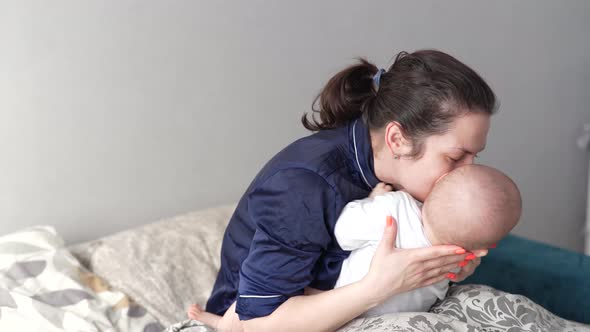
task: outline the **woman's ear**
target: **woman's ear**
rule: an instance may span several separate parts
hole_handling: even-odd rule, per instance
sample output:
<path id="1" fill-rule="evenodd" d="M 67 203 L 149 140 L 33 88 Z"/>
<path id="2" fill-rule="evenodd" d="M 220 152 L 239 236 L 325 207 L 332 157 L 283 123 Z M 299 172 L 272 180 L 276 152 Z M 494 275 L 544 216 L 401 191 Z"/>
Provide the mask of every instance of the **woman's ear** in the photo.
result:
<path id="1" fill-rule="evenodd" d="M 387 124 L 385 130 L 385 143 L 392 155 L 398 160 L 400 156 L 404 156 L 412 152 L 412 146 L 410 142 L 405 138 L 403 130 L 401 126 L 398 122 L 394 121 Z"/>

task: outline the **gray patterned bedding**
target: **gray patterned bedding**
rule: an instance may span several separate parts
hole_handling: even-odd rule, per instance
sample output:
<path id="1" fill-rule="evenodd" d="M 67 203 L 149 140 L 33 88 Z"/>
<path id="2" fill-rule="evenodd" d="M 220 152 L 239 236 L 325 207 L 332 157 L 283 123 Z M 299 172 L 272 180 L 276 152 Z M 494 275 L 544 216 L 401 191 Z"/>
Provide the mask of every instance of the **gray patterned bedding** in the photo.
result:
<path id="1" fill-rule="evenodd" d="M 35 229 L 0 237 L 0 331 L 151 331 L 165 331 L 210 331 L 198 322 L 186 320 L 185 309 L 192 303 L 205 303 L 213 284 L 219 264 L 219 254 L 224 228 L 234 209 L 233 205 L 195 212 L 158 222 L 86 243 L 64 248 L 63 242 L 50 227 L 39 227 Z M 485 285 L 451 286 L 448 296 L 434 305 L 428 313 L 414 313 L 392 314 L 371 318 L 361 318 L 354 320 L 339 330 L 343 332 L 362 331 L 590 331 L 590 327 L 559 318 L 522 296 L 502 293 Z"/>
<path id="2" fill-rule="evenodd" d="M 123 293 L 113 289 L 102 279 L 82 266 L 64 246 L 64 242 L 50 226 L 38 226 L 0 237 L 0 331 L 26 331 L 30 332 L 41 331 L 106 331 L 155 332 L 164 329 L 157 319 Z"/>
<path id="3" fill-rule="evenodd" d="M 438 302 L 426 313 L 405 313 L 389 314 L 376 317 L 355 319 L 337 331 L 340 332 L 374 331 L 379 332 L 423 332 L 427 331 L 446 332 L 483 332 L 500 331 L 519 332 L 528 331 L 532 332 L 551 331 L 559 332 L 590 331 L 590 326 L 584 325 L 559 318 L 523 296 L 508 294 L 483 285 L 464 285 L 451 287 L 447 296 L 444 300 Z M 165 332 L 208 332 L 212 330 L 195 321 L 186 320 L 175 324 L 169 327 Z"/>

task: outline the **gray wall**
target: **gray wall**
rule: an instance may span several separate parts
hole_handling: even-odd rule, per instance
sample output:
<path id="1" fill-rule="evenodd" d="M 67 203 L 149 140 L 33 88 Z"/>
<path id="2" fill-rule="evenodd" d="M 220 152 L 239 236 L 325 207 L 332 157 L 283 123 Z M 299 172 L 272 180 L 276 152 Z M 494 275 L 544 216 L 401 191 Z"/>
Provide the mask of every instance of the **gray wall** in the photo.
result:
<path id="1" fill-rule="evenodd" d="M 576 149 L 575 139 L 585 121 L 590 123 L 590 45 L 584 35 L 590 30 L 590 1 L 447 2 L 269 1 L 62 1 L 0 1 L 0 235 L 33 224 L 54 224 L 69 242 L 87 240 L 176 214 L 237 200 L 261 165 L 282 147 L 306 133 L 298 120 L 328 77 L 360 55 L 386 67 L 396 51 L 435 47 L 450 52 L 478 70 L 492 85 L 503 103 L 499 114 L 494 118 L 487 148 L 480 161 L 502 169 L 518 182 L 524 197 L 524 215 L 515 233 L 576 250 L 582 250 L 588 158 Z"/>

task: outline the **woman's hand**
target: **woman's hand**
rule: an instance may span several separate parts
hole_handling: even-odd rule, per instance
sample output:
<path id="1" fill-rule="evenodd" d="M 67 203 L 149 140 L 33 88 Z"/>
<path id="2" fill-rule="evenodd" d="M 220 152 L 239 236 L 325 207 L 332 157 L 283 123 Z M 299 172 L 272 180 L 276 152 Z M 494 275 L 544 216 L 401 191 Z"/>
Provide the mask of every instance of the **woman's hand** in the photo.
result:
<path id="1" fill-rule="evenodd" d="M 378 305 L 391 296 L 418 288 L 428 286 L 448 278 L 455 281 L 457 277 L 449 272 L 458 267 L 460 263 L 464 261 L 469 254 L 463 248 L 453 245 L 439 245 L 430 247 L 413 249 L 401 249 L 395 248 L 395 242 L 397 231 L 397 223 L 388 215 L 383 237 L 372 260 L 369 272 L 361 281 L 372 300 L 374 305 Z M 472 268 L 469 263 L 462 270 L 465 277 L 471 274 L 475 268 L 475 262 Z"/>
<path id="2" fill-rule="evenodd" d="M 486 249 L 482 249 L 480 250 L 473 250 L 472 252 L 477 258 L 470 260 L 465 263 L 461 264 L 461 270 L 456 274 L 456 278 L 451 280 L 454 282 L 460 282 L 464 280 L 473 274 L 476 268 L 480 265 L 481 261 L 481 257 L 487 256 L 488 250 Z"/>

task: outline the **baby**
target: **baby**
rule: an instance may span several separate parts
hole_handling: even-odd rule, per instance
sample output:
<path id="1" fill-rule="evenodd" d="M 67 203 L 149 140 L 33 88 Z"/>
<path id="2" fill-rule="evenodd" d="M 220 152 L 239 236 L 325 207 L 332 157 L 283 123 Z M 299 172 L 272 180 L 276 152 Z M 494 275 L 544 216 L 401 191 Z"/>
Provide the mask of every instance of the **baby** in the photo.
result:
<path id="1" fill-rule="evenodd" d="M 492 168 L 479 165 L 471 165 L 457 168 L 438 181 L 423 205 L 404 191 L 389 192 L 381 185 L 377 186 L 368 198 L 351 202 L 344 208 L 335 226 L 335 237 L 342 249 L 351 251 L 350 255 L 343 263 L 341 271 L 335 287 L 341 287 L 360 280 L 368 273 L 371 260 L 382 237 L 387 216 L 393 216 L 398 225 L 396 243 L 397 248 L 417 248 L 440 244 L 456 244 L 468 250 L 488 248 L 509 233 L 519 220 L 521 211 L 521 199 L 517 187 L 506 175 Z M 427 311 L 437 298 L 443 299 L 448 289 L 448 280 L 436 284 L 396 295 L 364 314 L 370 316 L 393 312 L 412 311 Z M 188 310 L 189 317 L 221 330 L 241 331 L 242 328 L 233 303 L 223 317 L 205 312 L 203 308 L 193 304 Z M 312 289 L 306 289 L 306 294 L 314 293 Z"/>
<path id="2" fill-rule="evenodd" d="M 517 223 L 521 214 L 521 199 L 518 188 L 507 176 L 495 169 L 480 165 L 468 165 L 456 169 L 439 180 L 423 204 L 417 201 L 404 191 L 386 192 L 383 185 L 377 186 L 369 198 L 351 202 L 344 208 L 335 226 L 335 236 L 342 249 L 351 250 L 351 254 L 343 263 L 341 271 L 335 287 L 341 287 L 360 280 L 368 273 L 372 258 L 382 237 L 386 216 L 393 216 L 398 225 L 396 247 L 405 249 L 424 247 L 441 244 L 453 244 L 469 250 L 489 248 L 510 232 Z M 365 317 L 395 312 L 426 311 L 438 300 L 445 298 L 449 285 L 448 279 L 433 285 L 398 294 L 365 313 Z"/>

